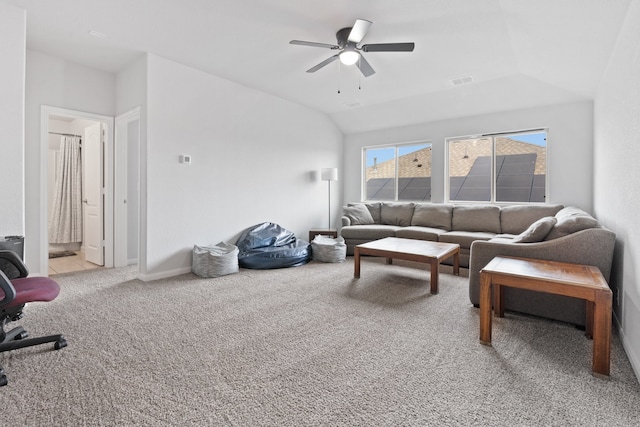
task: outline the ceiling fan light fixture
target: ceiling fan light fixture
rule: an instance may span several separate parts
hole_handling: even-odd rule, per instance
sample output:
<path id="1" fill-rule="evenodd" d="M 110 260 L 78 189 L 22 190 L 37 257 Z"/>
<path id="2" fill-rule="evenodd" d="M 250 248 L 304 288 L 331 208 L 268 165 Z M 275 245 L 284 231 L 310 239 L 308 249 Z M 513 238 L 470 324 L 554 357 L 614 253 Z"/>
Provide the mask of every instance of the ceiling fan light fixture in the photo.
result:
<path id="1" fill-rule="evenodd" d="M 371 66 L 362 52 L 412 52 L 416 44 L 412 42 L 400 43 L 384 43 L 368 44 L 360 45 L 373 22 L 362 19 L 357 19 L 352 27 L 346 27 L 337 31 L 336 36 L 337 43 L 333 44 L 314 42 L 299 40 L 291 40 L 289 44 L 315 47 L 326 48 L 336 51 L 334 55 L 326 59 L 308 70 L 307 73 L 313 73 L 333 62 L 337 60 L 346 66 L 352 65 L 356 65 L 364 77 L 369 77 L 375 74 L 375 70 Z"/>
<path id="2" fill-rule="evenodd" d="M 339 54 L 339 58 L 342 64 L 347 65 L 351 65 L 355 64 L 358 60 L 360 55 L 359 54 L 359 53 L 354 50 L 349 49 L 345 49 Z"/>

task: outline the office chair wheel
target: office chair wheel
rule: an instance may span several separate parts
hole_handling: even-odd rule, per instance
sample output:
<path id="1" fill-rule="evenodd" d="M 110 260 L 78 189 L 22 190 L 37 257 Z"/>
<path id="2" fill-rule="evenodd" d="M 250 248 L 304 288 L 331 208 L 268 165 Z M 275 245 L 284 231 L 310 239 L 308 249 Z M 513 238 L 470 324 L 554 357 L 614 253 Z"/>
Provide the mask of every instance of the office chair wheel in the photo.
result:
<path id="1" fill-rule="evenodd" d="M 29 335 L 27 331 L 23 331 L 18 334 L 17 333 L 14 339 L 16 340 L 19 340 L 27 338 Z"/>
<path id="2" fill-rule="evenodd" d="M 6 375 L 2 369 L 0 369 L 0 388 L 1 386 L 5 386 L 8 384 L 8 380 Z"/>
<path id="3" fill-rule="evenodd" d="M 67 342 L 65 338 L 61 336 L 59 340 L 55 342 L 54 347 L 55 350 L 58 350 L 67 346 Z"/>

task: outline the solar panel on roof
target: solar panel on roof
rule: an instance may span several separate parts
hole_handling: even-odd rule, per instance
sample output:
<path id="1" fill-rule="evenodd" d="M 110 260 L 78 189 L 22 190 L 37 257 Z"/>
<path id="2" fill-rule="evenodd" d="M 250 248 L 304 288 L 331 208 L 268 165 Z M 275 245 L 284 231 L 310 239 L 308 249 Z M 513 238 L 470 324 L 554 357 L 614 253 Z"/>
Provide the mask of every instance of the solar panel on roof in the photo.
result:
<path id="1" fill-rule="evenodd" d="M 409 201 L 431 201 L 431 177 L 413 177 L 411 178 L 400 178 L 398 184 L 398 200 Z"/>
<path id="2" fill-rule="evenodd" d="M 496 156 L 496 200 L 507 202 L 545 202 L 545 175 L 535 175 L 536 152 L 522 154 L 504 155 Z M 475 159 L 474 163 L 466 176 L 450 177 L 450 200 L 469 201 L 491 201 L 491 156 L 480 156 Z M 407 201 L 431 201 L 431 177 L 409 177 L 398 179 L 398 200 Z M 375 200 L 386 201 L 395 199 L 395 178 L 372 178 L 366 182 L 366 194 L 367 200 Z"/>
<path id="3" fill-rule="evenodd" d="M 545 202 L 545 175 L 535 175 L 536 153 L 524 153 L 526 154 L 502 155 L 496 156 L 496 200 L 508 202 Z M 450 200 L 469 201 L 491 201 L 491 189 L 490 156 L 481 156 L 477 158 L 466 176 L 450 178 Z"/>

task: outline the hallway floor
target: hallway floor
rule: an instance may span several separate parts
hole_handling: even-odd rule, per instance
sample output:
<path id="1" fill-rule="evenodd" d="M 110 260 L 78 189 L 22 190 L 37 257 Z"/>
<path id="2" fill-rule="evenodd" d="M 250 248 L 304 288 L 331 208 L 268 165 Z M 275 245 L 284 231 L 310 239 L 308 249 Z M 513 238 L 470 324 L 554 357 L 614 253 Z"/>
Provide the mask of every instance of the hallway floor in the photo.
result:
<path id="1" fill-rule="evenodd" d="M 48 267 L 49 276 L 63 273 L 67 273 L 92 269 L 103 268 L 84 259 L 84 255 L 81 251 L 77 251 L 75 256 L 71 256 L 49 259 L 48 263 L 49 269 Z"/>

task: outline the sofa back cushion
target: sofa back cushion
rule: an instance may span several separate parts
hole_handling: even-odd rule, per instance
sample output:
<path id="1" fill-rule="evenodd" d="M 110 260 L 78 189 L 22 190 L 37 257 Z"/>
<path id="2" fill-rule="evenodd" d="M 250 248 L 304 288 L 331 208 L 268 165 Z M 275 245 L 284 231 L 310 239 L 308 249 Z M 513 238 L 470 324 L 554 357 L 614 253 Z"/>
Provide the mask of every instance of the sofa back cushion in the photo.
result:
<path id="1" fill-rule="evenodd" d="M 375 224 L 380 224 L 380 215 L 381 203 L 379 202 L 375 202 L 373 203 L 349 203 L 348 206 L 364 205 L 369 211 L 373 219 Z"/>
<path id="2" fill-rule="evenodd" d="M 457 230 L 487 232 L 501 233 L 500 216 L 500 207 L 495 205 L 460 205 L 453 208 L 452 221 L 452 230 Z"/>
<path id="3" fill-rule="evenodd" d="M 559 211 L 556 215 L 557 222 L 545 239 L 546 240 L 552 240 L 561 237 L 586 229 L 599 227 L 599 223 L 596 219 L 584 211 L 576 207 L 566 207 Z"/>
<path id="4" fill-rule="evenodd" d="M 381 210 L 381 224 L 404 226 L 410 226 L 414 211 L 414 203 L 405 203 L 382 203 Z"/>
<path id="5" fill-rule="evenodd" d="M 411 222 L 411 226 L 421 226 L 442 229 L 447 231 L 451 231 L 451 224 L 453 205 L 449 204 L 420 203 L 415 205 L 413 215 Z"/>
<path id="6" fill-rule="evenodd" d="M 563 207 L 562 205 L 513 205 L 502 207 L 500 215 L 501 227 L 502 233 L 511 234 L 519 234 L 525 231 L 531 225 L 538 220 L 545 217 L 555 216 Z"/>
<path id="7" fill-rule="evenodd" d="M 355 204 L 351 206 L 343 206 L 343 216 L 346 216 L 350 221 L 350 225 L 369 225 L 374 224 L 374 220 L 370 212 L 365 205 L 361 204 Z"/>
<path id="8" fill-rule="evenodd" d="M 539 242 L 543 240 L 548 234 L 556 223 L 557 219 L 553 216 L 550 216 L 539 219 L 532 224 L 524 231 L 512 240 L 513 243 L 530 243 Z"/>

